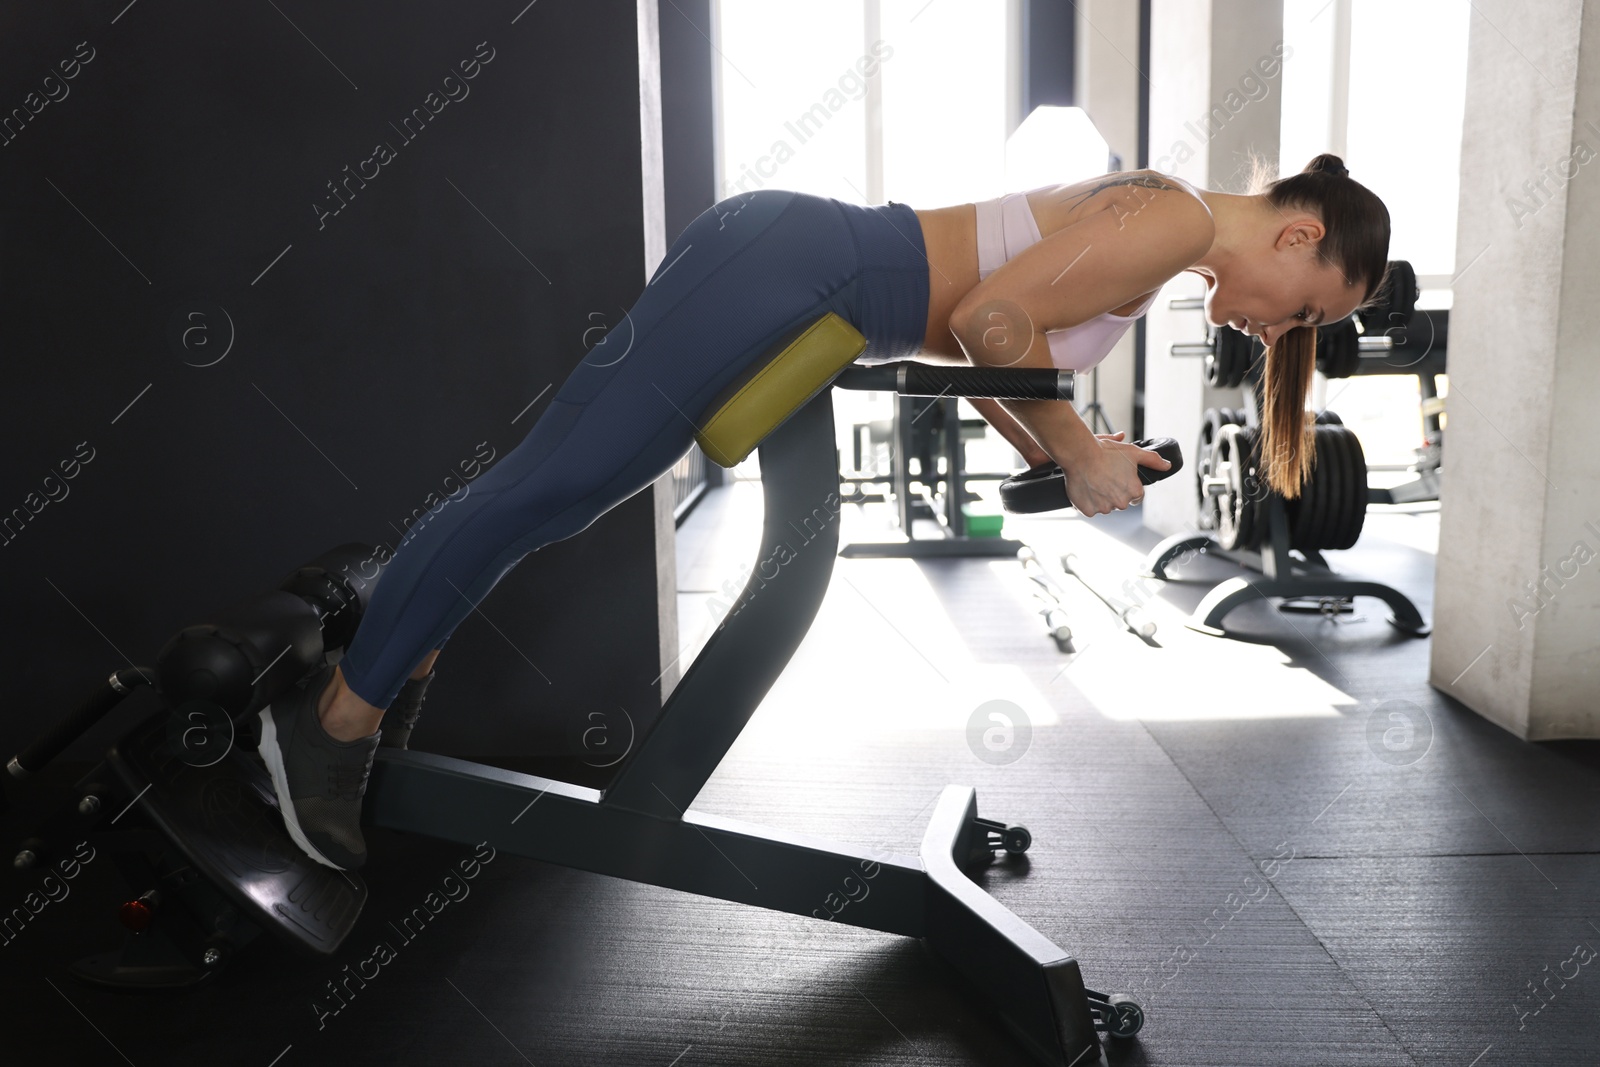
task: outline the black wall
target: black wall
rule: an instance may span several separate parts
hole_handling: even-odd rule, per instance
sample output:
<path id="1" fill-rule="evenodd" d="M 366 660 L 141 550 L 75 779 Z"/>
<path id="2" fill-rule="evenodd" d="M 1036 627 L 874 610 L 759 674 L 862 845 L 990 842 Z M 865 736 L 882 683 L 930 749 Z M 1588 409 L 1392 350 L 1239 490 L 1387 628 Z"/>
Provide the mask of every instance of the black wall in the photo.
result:
<path id="1" fill-rule="evenodd" d="M 587 348 L 644 287 L 637 36 L 634 0 L 441 4 L 356 2 L 253 4 L 99 1 L 7 6 L 0 18 L 0 113 L 40 108 L 7 128 L 0 152 L 0 518 L 13 517 L 0 548 L 4 689 L 0 745 L 8 755 L 114 667 L 149 663 L 174 631 L 268 587 L 321 550 L 349 539 L 398 545 L 406 520 L 461 486 L 474 458 L 502 457 L 518 443 Z M 659 705 L 653 514 L 648 491 L 622 505 L 577 537 L 529 556 L 455 633 L 415 742 L 438 752 L 503 755 L 552 751 L 588 711 L 624 708 L 644 727 Z M 364 164 L 380 142 L 393 147 L 392 161 Z"/>

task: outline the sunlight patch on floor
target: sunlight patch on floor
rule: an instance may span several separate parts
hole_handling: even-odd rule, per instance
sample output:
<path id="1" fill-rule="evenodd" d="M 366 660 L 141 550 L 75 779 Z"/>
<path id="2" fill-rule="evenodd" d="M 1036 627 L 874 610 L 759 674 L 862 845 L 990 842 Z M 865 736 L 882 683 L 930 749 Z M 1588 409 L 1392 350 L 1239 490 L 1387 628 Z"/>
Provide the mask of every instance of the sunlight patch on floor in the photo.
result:
<path id="1" fill-rule="evenodd" d="M 978 662 L 919 567 L 910 560 L 841 561 L 837 564 L 831 588 L 807 637 L 749 729 L 763 733 L 782 730 L 829 743 L 861 735 L 916 730 L 966 731 L 976 708 L 998 699 L 1016 705 L 1035 727 L 1059 723 L 1057 711 L 1018 664 Z"/>
<path id="2" fill-rule="evenodd" d="M 1334 716 L 1359 701 L 1307 669 L 1292 666 L 1287 656 L 1274 646 L 1214 637 L 1187 628 L 1188 613 L 1160 597 L 1163 581 L 1139 577 L 1145 555 L 1085 521 L 1059 525 L 1048 534 L 1031 538 L 1042 565 L 1052 578 L 1073 634 L 1072 652 L 1062 654 L 1062 668 L 1045 691 L 1055 697 L 1058 686 L 1069 687 L 1110 719 L 1164 721 Z M 1105 597 L 1139 612 L 1157 627 L 1152 648 L 1126 629 L 1114 609 L 1063 570 L 1058 559 L 1068 551 L 1075 556 L 1074 567 Z M 1036 614 L 1040 604 L 1033 592 L 1035 585 L 1008 559 L 988 564 L 999 583 L 1011 593 L 1023 613 Z M 1041 619 L 1034 628 L 1041 641 L 1049 641 Z"/>

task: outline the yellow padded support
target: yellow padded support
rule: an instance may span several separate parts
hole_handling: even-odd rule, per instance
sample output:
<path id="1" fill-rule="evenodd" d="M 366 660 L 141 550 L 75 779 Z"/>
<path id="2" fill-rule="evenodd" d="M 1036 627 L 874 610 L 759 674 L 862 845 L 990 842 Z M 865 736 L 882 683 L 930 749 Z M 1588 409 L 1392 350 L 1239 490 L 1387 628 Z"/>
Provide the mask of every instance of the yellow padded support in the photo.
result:
<path id="1" fill-rule="evenodd" d="M 761 441 L 830 383 L 835 376 L 867 347 L 865 337 L 838 314 L 829 312 L 813 321 L 799 325 L 778 340 L 711 403 L 696 439 L 705 456 L 721 466 L 731 468 L 748 456 Z"/>

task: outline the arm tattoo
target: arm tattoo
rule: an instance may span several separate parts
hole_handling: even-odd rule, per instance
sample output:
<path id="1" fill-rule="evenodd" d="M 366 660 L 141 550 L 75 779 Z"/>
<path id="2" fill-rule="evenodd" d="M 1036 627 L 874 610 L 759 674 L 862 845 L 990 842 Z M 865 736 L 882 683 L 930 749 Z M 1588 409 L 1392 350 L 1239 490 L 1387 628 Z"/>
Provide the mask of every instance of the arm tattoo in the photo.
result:
<path id="1" fill-rule="evenodd" d="M 1127 175 L 1107 179 L 1072 200 L 1070 205 L 1075 207 L 1105 189 L 1122 186 L 1132 186 L 1173 191 L 1180 191 L 1177 187 L 1155 176 Z"/>

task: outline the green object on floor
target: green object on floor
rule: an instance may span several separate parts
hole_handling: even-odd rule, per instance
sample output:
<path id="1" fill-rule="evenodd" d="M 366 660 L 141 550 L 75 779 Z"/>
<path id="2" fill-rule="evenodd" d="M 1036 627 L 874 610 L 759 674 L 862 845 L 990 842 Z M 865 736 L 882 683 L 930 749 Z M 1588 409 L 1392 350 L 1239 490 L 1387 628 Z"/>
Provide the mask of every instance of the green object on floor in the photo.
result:
<path id="1" fill-rule="evenodd" d="M 1000 537 L 1004 519 L 1002 514 L 985 510 L 976 510 L 973 504 L 962 505 L 962 509 L 968 535 L 974 537 Z"/>

